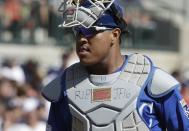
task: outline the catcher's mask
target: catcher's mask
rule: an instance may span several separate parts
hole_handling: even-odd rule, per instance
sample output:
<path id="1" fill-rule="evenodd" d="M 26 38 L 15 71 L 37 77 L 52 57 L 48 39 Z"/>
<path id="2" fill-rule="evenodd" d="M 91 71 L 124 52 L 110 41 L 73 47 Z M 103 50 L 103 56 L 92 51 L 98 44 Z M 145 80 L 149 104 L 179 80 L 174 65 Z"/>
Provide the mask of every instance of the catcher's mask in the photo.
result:
<path id="1" fill-rule="evenodd" d="M 62 2 L 61 3 L 60 8 L 59 6 L 58 11 L 62 12 L 63 18 L 63 23 L 58 27 L 73 27 L 79 25 L 80 25 L 86 28 L 90 28 L 98 19 L 112 4 L 115 1 L 113 0 L 58 0 Z"/>

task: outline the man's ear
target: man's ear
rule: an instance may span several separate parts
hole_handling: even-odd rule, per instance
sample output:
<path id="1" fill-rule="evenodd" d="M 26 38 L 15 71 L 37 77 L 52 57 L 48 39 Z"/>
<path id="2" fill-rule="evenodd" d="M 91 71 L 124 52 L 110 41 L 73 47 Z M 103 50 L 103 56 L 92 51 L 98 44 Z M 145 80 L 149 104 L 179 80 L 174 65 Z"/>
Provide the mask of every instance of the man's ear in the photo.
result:
<path id="1" fill-rule="evenodd" d="M 118 28 L 116 28 L 112 30 L 112 40 L 111 38 L 112 42 L 112 43 L 116 43 L 116 41 L 119 41 L 121 33 L 121 30 Z"/>

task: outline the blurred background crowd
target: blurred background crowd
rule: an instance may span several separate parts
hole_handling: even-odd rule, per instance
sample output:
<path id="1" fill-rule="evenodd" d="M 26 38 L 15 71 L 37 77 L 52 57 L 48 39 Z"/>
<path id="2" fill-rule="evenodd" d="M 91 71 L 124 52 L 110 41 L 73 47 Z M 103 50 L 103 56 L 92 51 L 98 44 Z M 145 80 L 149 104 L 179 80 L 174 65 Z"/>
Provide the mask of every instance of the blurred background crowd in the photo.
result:
<path id="1" fill-rule="evenodd" d="M 46 44 L 51 43 L 51 44 L 55 43 L 55 39 L 61 39 L 62 41 L 62 30 L 57 28 L 58 27 L 58 23 L 61 18 L 57 16 L 57 12 L 56 8 L 57 8 L 56 0 L 51 0 L 50 2 L 47 0 L 0 0 L 0 41 L 3 42 L 7 43 L 12 42 L 19 44 L 34 44 L 38 43 L 46 42 Z"/>
<path id="2" fill-rule="evenodd" d="M 0 131 L 45 131 L 45 122 L 47 118 L 50 104 L 41 96 L 40 91 L 42 87 L 48 83 L 59 74 L 63 72 L 66 67 L 78 61 L 78 59 L 74 51 L 74 37 L 71 30 L 58 28 L 58 25 L 61 24 L 61 14 L 57 11 L 58 5 L 63 0 L 0 0 Z M 188 0 L 158 0 L 154 1 L 150 0 L 117 0 L 123 5 L 123 10 L 127 11 L 124 15 L 128 24 L 128 28 L 131 33 L 123 38 L 121 46 L 123 54 L 138 52 L 150 56 L 159 67 L 164 69 L 175 77 L 182 85 L 180 89 L 183 96 L 189 105 L 189 51 L 188 53 L 189 45 L 189 9 L 187 8 L 189 4 Z"/>
<path id="3" fill-rule="evenodd" d="M 0 67 L 0 131 L 45 131 L 46 124 L 45 123 L 47 119 L 49 110 L 50 103 L 45 100 L 41 95 L 40 91 L 42 87 L 46 85 L 58 75 L 63 72 L 65 68 L 77 61 L 74 53 L 71 49 L 65 53 L 63 53 L 61 57 L 62 63 L 60 67 L 54 68 L 49 68 L 46 73 L 42 75 L 39 70 L 39 63 L 36 61 L 30 59 L 19 65 L 15 59 L 8 58 L 4 59 Z"/>

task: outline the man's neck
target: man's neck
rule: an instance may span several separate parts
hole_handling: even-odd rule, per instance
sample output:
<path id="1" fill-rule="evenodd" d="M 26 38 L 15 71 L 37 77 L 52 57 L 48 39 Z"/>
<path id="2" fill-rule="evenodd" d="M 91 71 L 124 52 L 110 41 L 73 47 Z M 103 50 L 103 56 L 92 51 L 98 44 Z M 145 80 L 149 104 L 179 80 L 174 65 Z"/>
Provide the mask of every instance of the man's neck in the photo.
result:
<path id="1" fill-rule="evenodd" d="M 96 64 L 92 66 L 88 66 L 86 67 L 87 69 L 90 74 L 103 75 L 114 73 L 116 70 L 122 66 L 125 60 L 125 57 L 120 54 L 120 55 L 113 56 L 106 59 L 104 59 L 104 61 L 100 63 Z"/>

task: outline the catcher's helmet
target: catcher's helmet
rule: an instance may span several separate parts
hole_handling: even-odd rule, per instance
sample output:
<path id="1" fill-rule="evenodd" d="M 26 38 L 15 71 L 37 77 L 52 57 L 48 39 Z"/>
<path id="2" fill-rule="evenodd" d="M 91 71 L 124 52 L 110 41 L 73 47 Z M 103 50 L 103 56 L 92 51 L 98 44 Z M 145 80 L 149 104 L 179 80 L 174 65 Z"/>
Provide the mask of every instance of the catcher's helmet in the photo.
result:
<path id="1" fill-rule="evenodd" d="M 71 27 L 79 25 L 81 25 L 86 28 L 88 28 L 92 26 L 105 11 L 111 6 L 114 1 L 115 0 L 62 0 L 61 4 L 58 10 L 63 13 L 63 23 L 59 26 L 66 27 Z"/>
<path id="2" fill-rule="evenodd" d="M 80 31 L 85 32 L 86 36 L 90 36 L 93 34 L 92 33 L 88 33 L 93 29 L 93 33 L 96 27 L 97 31 L 115 28 L 120 28 L 122 32 L 127 32 L 127 25 L 123 18 L 123 12 L 121 7 L 112 0 L 62 0 L 65 2 L 62 2 L 60 7 L 59 8 L 59 12 L 60 10 L 63 14 L 63 23 L 59 26 L 66 27 L 74 27 L 76 33 L 76 31 Z M 88 28 L 91 28 L 89 31 Z M 103 28 L 98 28 L 101 27 Z"/>

